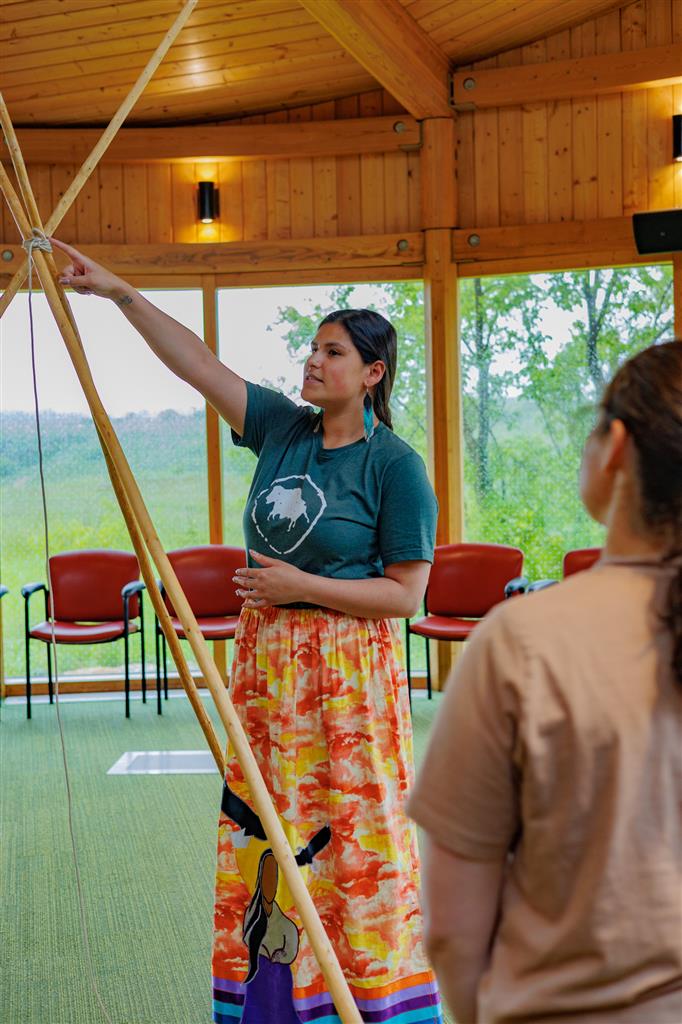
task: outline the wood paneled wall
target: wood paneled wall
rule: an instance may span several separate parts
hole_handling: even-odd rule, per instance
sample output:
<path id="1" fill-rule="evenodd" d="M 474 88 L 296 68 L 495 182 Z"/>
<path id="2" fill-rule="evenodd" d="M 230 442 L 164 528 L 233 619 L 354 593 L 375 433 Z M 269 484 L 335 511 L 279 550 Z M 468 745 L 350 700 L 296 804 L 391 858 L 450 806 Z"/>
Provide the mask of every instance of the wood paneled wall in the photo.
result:
<path id="1" fill-rule="evenodd" d="M 419 151 L 409 151 L 349 156 L 261 160 L 233 160 L 214 164 L 151 163 L 147 164 L 99 164 L 60 229 L 60 236 L 77 244 L 122 244 L 253 241 L 389 233 L 420 228 Z M 236 122 L 252 124 L 367 117 L 403 112 L 401 107 L 381 89 L 362 95 L 266 115 L 253 116 Z M 44 217 L 50 213 L 78 169 L 68 165 L 31 165 L 28 170 Z M 220 190 L 221 215 L 215 225 L 204 226 L 196 222 L 196 183 L 201 179 L 216 180 Z M 3 209 L 3 241 L 14 243 L 18 234 L 7 209 Z"/>
<path id="2" fill-rule="evenodd" d="M 460 227 L 488 227 L 618 217 L 642 210 L 682 206 L 682 168 L 671 161 L 671 119 L 674 112 L 682 112 L 682 86 L 669 87 L 603 96 L 461 113 L 458 118 L 459 217 Z M 639 0 L 576 27 L 472 66 L 479 68 L 515 66 L 625 51 L 682 41 L 682 2 L 678 0 Z"/>

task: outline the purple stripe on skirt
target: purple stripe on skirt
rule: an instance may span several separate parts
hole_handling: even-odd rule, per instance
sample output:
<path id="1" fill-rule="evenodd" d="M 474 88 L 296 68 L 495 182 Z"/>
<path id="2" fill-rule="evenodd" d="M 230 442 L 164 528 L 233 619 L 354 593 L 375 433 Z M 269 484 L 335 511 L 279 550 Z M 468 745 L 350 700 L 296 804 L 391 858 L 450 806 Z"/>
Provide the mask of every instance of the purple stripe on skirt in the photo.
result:
<path id="1" fill-rule="evenodd" d="M 354 996 L 357 1006 L 362 1010 L 380 1010 L 394 1005 L 406 999 L 431 994 L 435 996 L 438 992 L 435 982 L 429 982 L 421 985 L 410 986 L 386 996 L 375 998 L 360 998 Z M 318 994 L 305 998 L 294 998 L 297 1009 L 311 1009 L 319 1005 L 331 1006 L 331 998 L 328 992 L 324 991 Z"/>
<path id="2" fill-rule="evenodd" d="M 421 996 L 409 998 L 379 1010 L 367 1010 L 362 1008 L 362 1016 L 365 1024 L 380 1024 L 380 1022 L 389 1021 L 403 1013 L 410 1011 L 437 1005 L 438 999 L 435 993 L 428 993 Z M 330 1002 L 308 1010 L 298 1009 L 298 1014 L 302 1022 L 311 1022 L 335 1013 L 333 1004 Z"/>
<path id="3" fill-rule="evenodd" d="M 213 979 L 213 989 L 244 995 L 246 987 L 243 982 L 236 982 L 231 980 L 219 978 L 214 976 Z"/>

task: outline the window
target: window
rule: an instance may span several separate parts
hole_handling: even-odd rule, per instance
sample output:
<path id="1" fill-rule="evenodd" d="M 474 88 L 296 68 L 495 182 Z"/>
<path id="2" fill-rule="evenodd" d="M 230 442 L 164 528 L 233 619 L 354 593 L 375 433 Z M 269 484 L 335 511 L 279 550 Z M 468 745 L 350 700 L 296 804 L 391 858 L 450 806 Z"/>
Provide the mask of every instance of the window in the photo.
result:
<path id="1" fill-rule="evenodd" d="M 589 519 L 580 502 L 577 487 L 580 459 L 585 438 L 594 424 L 596 407 L 604 386 L 620 363 L 634 352 L 672 334 L 672 273 L 670 265 L 463 280 L 460 286 L 465 476 L 465 518 L 467 539 L 511 544 L 520 547 L 526 555 L 524 571 L 530 578 L 559 578 L 563 554 L 571 548 L 601 545 L 604 531 Z"/>
<path id="2" fill-rule="evenodd" d="M 204 400 L 162 365 L 114 306 L 92 297 L 75 295 L 70 297 L 96 385 L 136 477 L 165 549 L 206 542 L 208 529 Z M 132 550 L 132 545 L 110 483 L 87 404 L 64 345 L 42 294 L 34 295 L 37 379 L 40 407 L 51 554 L 79 548 L 102 547 Z M 46 581 L 44 544 L 32 386 L 27 297 L 19 294 L 3 318 L 1 419 L 2 433 L 2 506 L 0 514 L 1 578 L 12 591 L 3 601 L 6 676 L 24 676 L 22 584 L 35 580 Z M 122 663 L 122 643 L 84 647 L 59 646 L 59 676 L 76 672 L 109 674 Z M 168 313 L 202 334 L 202 296 L 197 290 L 150 292 L 150 298 Z M 148 600 L 147 660 L 153 658 L 152 608 Z M 43 617 L 42 594 L 32 598 L 32 623 Z M 36 649 L 35 673 L 46 671 Z M 138 648 L 134 640 L 130 657 L 136 660 Z"/>
<path id="3" fill-rule="evenodd" d="M 391 400 L 395 431 L 426 457 L 427 446 L 423 300 L 422 282 L 401 282 L 375 284 L 220 290 L 218 302 L 220 358 L 245 379 L 281 390 L 295 401 L 299 401 L 303 364 L 320 320 L 333 309 L 353 307 L 370 307 L 385 315 L 395 325 L 398 335 L 398 372 Z M 224 436 L 224 541 L 229 544 L 242 544 L 242 518 L 255 461 L 249 452 L 233 447 L 228 431 Z"/>

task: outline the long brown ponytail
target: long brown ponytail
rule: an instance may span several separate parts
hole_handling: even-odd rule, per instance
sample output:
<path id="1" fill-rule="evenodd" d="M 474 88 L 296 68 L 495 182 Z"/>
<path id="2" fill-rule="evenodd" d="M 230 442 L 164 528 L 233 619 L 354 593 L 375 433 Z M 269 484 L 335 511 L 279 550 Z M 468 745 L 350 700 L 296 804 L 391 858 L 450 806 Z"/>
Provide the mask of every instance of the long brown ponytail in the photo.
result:
<path id="1" fill-rule="evenodd" d="M 666 548 L 665 560 L 674 561 L 676 568 L 669 589 L 662 617 L 673 638 L 673 671 L 676 679 L 682 686 L 682 563 L 682 530 L 682 341 L 676 340 L 647 348 L 624 363 L 606 389 L 601 404 L 606 424 L 613 419 L 621 420 L 632 437 L 637 455 L 642 504 L 642 517 L 647 528 L 664 541 Z"/>

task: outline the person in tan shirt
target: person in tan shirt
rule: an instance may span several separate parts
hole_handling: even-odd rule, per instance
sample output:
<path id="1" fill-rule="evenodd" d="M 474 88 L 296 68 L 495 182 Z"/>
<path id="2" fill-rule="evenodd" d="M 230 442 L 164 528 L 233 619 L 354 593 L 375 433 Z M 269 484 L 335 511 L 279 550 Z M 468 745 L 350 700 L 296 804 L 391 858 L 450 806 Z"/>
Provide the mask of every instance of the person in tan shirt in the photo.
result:
<path id="1" fill-rule="evenodd" d="M 597 425 L 585 444 L 580 492 L 589 514 L 607 527 L 604 555 L 594 567 L 555 586 L 499 605 L 476 630 L 449 685 L 407 810 L 426 832 L 423 892 L 427 925 L 427 946 L 443 991 L 460 1024 L 570 1021 L 682 1024 L 682 342 L 671 342 L 645 349 L 622 366 L 605 392 Z"/>

